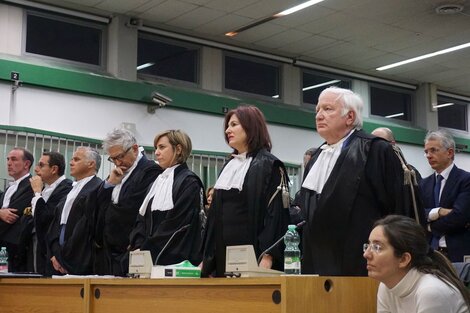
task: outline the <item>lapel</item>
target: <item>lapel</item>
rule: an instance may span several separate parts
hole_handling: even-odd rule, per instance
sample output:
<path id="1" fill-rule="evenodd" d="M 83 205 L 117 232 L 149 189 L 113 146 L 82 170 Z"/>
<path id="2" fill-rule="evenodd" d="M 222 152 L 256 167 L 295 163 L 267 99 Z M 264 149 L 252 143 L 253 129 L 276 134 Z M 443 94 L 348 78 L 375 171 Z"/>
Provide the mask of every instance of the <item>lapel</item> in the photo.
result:
<path id="1" fill-rule="evenodd" d="M 59 202 L 62 198 L 66 197 L 67 193 L 72 189 L 72 181 L 68 179 L 65 179 L 56 187 L 50 196 L 48 200 L 48 202 L 53 202 L 55 198 L 58 197 L 60 198 L 56 200 L 55 201 Z"/>
<path id="2" fill-rule="evenodd" d="M 459 173 L 459 169 L 454 165 L 454 166 L 449 174 L 448 178 L 445 184 L 441 194 L 440 200 L 440 204 L 443 203 L 448 203 L 448 198 L 454 198 L 454 195 L 453 197 L 455 187 L 457 184 L 460 177 Z"/>
<path id="3" fill-rule="evenodd" d="M 133 172 L 131 174 L 125 182 L 121 188 L 121 194 L 125 194 L 128 188 L 130 188 L 134 183 L 134 178 L 140 170 L 144 165 L 147 160 L 146 156 L 144 155 L 142 155 L 142 156 Z"/>
<path id="4" fill-rule="evenodd" d="M 31 178 L 31 175 L 29 175 L 29 176 L 25 178 L 20 182 L 16 191 L 12 196 L 10 200 L 10 204 L 17 200 L 20 196 L 22 196 L 25 191 L 29 188 L 31 188 L 30 185 L 29 178 Z"/>
<path id="5" fill-rule="evenodd" d="M 67 220 L 67 224 L 72 223 L 76 223 L 79 218 L 85 213 L 86 205 L 82 205 L 87 202 L 87 196 L 95 189 L 99 186 L 101 181 L 98 177 L 94 176 L 88 183 L 84 185 L 75 199 L 72 205 L 69 216 Z"/>
<path id="6" fill-rule="evenodd" d="M 339 196 L 343 203 L 352 203 L 353 199 L 356 195 L 359 184 L 363 177 L 365 162 L 363 157 L 359 151 L 363 149 L 360 148 L 360 141 L 357 137 L 358 131 L 354 131 L 343 148 L 331 173 L 326 182 L 319 200 L 319 207 L 323 206 L 325 202 L 335 199 Z M 340 195 L 337 193 L 340 191 L 348 191 Z M 337 185 L 341 185 L 341 188 L 337 188 Z"/>

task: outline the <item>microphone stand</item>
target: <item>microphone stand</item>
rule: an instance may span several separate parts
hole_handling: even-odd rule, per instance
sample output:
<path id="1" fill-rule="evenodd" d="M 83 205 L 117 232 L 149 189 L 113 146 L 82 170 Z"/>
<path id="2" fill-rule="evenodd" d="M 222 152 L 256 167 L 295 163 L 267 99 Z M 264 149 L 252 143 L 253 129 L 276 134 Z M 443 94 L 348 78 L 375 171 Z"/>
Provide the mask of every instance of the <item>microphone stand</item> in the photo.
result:
<path id="1" fill-rule="evenodd" d="M 257 261 L 258 266 L 264 256 L 265 255 L 280 243 L 285 237 L 285 235 L 284 235 L 280 238 L 273 244 L 268 248 L 261 253 Z M 304 225 L 306 223 L 305 219 L 304 221 L 302 221 L 297 224 L 296 225 L 296 230 L 300 230 Z"/>
<path id="2" fill-rule="evenodd" d="M 160 252 L 157 256 L 155 260 L 154 265 L 156 266 L 160 257 L 175 236 L 175 235 L 188 228 L 192 225 L 188 224 L 183 226 L 173 233 L 172 235 L 161 250 L 160 251 Z"/>

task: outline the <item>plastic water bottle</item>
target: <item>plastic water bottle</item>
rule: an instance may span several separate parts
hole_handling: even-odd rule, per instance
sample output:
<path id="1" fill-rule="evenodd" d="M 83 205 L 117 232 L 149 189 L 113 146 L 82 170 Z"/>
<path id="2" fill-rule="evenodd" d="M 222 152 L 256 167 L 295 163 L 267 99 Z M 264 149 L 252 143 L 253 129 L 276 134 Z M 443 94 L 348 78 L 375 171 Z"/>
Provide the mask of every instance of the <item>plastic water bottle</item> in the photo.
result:
<path id="1" fill-rule="evenodd" d="M 296 229 L 296 225 L 289 225 L 286 233 L 284 237 L 285 246 L 284 257 L 284 272 L 287 274 L 301 274 L 301 263 L 300 258 L 301 254 L 299 249 L 300 237 Z"/>
<path id="2" fill-rule="evenodd" d="M 8 273 L 8 254 L 6 248 L 7 247 L 2 247 L 0 251 L 0 273 Z"/>

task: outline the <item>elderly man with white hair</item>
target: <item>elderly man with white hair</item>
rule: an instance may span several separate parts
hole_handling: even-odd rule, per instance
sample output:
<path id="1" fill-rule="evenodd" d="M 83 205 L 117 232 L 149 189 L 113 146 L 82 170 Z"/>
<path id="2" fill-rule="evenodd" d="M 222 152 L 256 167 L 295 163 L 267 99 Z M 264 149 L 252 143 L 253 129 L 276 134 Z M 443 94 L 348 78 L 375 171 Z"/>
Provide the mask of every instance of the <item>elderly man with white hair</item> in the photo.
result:
<path id="1" fill-rule="evenodd" d="M 365 261 L 362 257 L 362 246 L 367 240 L 374 221 L 389 214 L 404 214 L 402 192 L 403 175 L 398 161 L 390 144 L 384 140 L 367 134 L 362 131 L 362 99 L 350 90 L 333 87 L 326 89 L 320 94 L 316 108 L 316 129 L 325 142 L 312 157 L 306 168 L 301 191 L 301 210 L 307 222 L 303 230 L 303 251 L 302 274 L 311 274 L 353 276 L 367 276 Z"/>

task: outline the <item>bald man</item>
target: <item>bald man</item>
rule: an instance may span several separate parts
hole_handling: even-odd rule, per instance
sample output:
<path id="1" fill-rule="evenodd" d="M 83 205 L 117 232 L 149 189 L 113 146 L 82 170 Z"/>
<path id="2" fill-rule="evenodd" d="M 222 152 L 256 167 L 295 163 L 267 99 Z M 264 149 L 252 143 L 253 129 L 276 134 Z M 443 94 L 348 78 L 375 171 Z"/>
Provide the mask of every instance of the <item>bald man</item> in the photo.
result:
<path id="1" fill-rule="evenodd" d="M 390 142 L 397 157 L 401 163 L 404 174 L 405 181 L 404 184 L 404 191 L 405 203 L 411 205 L 407 210 L 413 213 L 410 216 L 415 218 L 422 226 L 426 225 L 426 222 L 424 208 L 418 186 L 422 178 L 418 170 L 413 166 L 407 162 L 401 150 L 396 143 L 396 141 L 393 132 L 389 128 L 383 127 L 379 127 L 372 131 L 372 135 L 382 138 Z"/>

